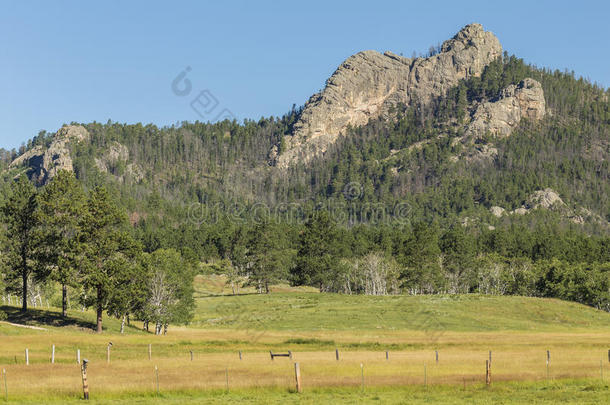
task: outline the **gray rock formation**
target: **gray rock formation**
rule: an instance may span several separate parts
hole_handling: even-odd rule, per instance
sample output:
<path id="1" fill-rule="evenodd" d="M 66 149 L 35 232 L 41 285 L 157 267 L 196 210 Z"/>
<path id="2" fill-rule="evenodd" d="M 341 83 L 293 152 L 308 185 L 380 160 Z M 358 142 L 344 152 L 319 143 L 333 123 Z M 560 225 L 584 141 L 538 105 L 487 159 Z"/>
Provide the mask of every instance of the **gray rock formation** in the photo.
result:
<path id="1" fill-rule="evenodd" d="M 543 190 L 538 190 L 532 193 L 526 201 L 524 206 L 528 209 L 532 209 L 543 208 L 548 209 L 554 206 L 564 206 L 565 204 L 559 196 L 552 188 L 547 188 Z"/>
<path id="2" fill-rule="evenodd" d="M 125 170 L 120 174 L 114 176 L 119 182 L 125 182 L 128 178 L 138 184 L 145 176 L 143 169 L 136 163 L 127 163 L 130 156 L 129 149 L 124 145 L 115 141 L 110 143 L 105 153 L 99 157 L 95 159 L 96 168 L 103 173 L 110 173 L 112 167 L 115 167 L 119 162 L 125 164 Z"/>
<path id="3" fill-rule="evenodd" d="M 507 211 L 503 208 L 498 206 L 492 206 L 490 209 L 490 211 L 494 216 L 499 217 L 503 216 L 506 212 Z"/>
<path id="4" fill-rule="evenodd" d="M 512 215 L 526 215 L 538 209 L 557 211 L 562 216 L 573 223 L 581 225 L 587 222 L 599 224 L 607 229 L 610 225 L 604 218 L 583 207 L 578 207 L 572 208 L 566 204 L 554 190 L 550 188 L 542 190 L 537 190 L 530 194 L 522 206 L 508 213 Z M 501 207 L 494 206 L 490 208 L 491 213 L 497 217 L 500 217 L 508 212 Z"/>
<path id="5" fill-rule="evenodd" d="M 89 133 L 85 128 L 79 125 L 67 125 L 58 130 L 54 136 L 50 145 L 46 150 L 39 146 L 34 148 L 15 159 L 9 167 L 27 166 L 29 168 L 28 175 L 40 184 L 44 184 L 51 179 L 61 170 L 73 171 L 73 167 L 69 149 L 69 143 L 74 142 L 78 142 L 89 139 Z"/>
<path id="6" fill-rule="evenodd" d="M 526 78 L 517 85 L 511 85 L 504 89 L 501 95 L 497 101 L 487 102 L 481 104 L 476 108 L 471 121 L 468 125 L 465 132 L 466 136 L 470 136 L 479 137 L 488 133 L 497 136 L 508 136 L 524 117 L 533 120 L 539 120 L 543 118 L 546 111 L 546 107 L 543 89 L 539 82 L 530 78 Z"/>
<path id="7" fill-rule="evenodd" d="M 535 209 L 563 209 L 567 207 L 558 194 L 552 188 L 547 188 L 543 190 L 537 190 L 530 195 L 522 206 L 510 212 L 512 214 L 524 215 Z"/>
<path id="8" fill-rule="evenodd" d="M 124 145 L 118 142 L 114 141 L 108 147 L 107 151 L 103 155 L 98 158 L 95 158 L 95 164 L 99 171 L 106 173 L 109 169 L 109 166 L 116 164 L 118 162 L 126 162 L 129 158 L 129 152 L 128 148 Z"/>
<path id="9" fill-rule="evenodd" d="M 464 127 L 464 136 L 452 139 L 452 146 L 461 143 L 466 146 L 460 156 L 456 156 L 451 160 L 456 161 L 462 158 L 468 161 L 494 160 L 499 152 L 492 143 L 474 143 L 488 134 L 497 137 L 507 137 L 516 128 L 522 119 L 539 120 L 546 115 L 546 106 L 543 89 L 539 82 L 530 78 L 526 78 L 517 85 L 511 85 L 504 89 L 498 99 L 481 103 L 471 107 L 471 117 Z"/>
<path id="10" fill-rule="evenodd" d="M 284 138 L 286 149 L 278 156 L 277 147 L 269 156 L 277 166 L 285 168 L 298 161 L 305 163 L 326 151 L 349 127 L 365 125 L 370 119 L 385 115 L 394 106 L 400 104 L 411 105 L 416 101 L 426 104 L 457 84 L 459 80 L 480 75 L 487 65 L 502 54 L 502 48 L 497 38 L 478 24 L 472 24 L 465 27 L 451 39 L 443 43 L 440 53 L 427 58 L 408 59 L 389 52 L 382 54 L 375 51 L 364 51 L 350 57 L 338 68 L 328 81 L 324 90 L 310 98 L 294 128 L 293 134 Z"/>
<path id="11" fill-rule="evenodd" d="M 17 158 L 10 164 L 10 168 L 24 168 L 28 176 L 37 184 L 44 185 L 56 175 L 60 170 L 73 171 L 73 163 L 70 154 L 70 144 L 90 140 L 89 132 L 81 125 L 69 125 L 63 127 L 54 135 L 48 148 L 36 146 Z M 119 162 L 123 164 L 124 169 L 120 175 L 114 176 L 118 181 L 124 182 L 128 179 L 138 184 L 145 177 L 145 173 L 141 166 L 136 163 L 129 163 L 129 149 L 124 145 L 116 141 L 110 143 L 106 151 L 100 156 L 95 158 L 95 166 L 101 173 L 109 173 L 111 168 L 116 166 Z"/>

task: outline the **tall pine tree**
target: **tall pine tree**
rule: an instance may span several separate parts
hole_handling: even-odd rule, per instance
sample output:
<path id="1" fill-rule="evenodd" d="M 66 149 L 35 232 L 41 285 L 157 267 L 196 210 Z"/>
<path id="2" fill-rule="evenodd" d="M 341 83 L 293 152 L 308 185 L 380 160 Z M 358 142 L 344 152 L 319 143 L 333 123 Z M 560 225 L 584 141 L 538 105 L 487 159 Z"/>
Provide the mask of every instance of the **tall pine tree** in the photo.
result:
<path id="1" fill-rule="evenodd" d="M 40 234 L 39 259 L 45 273 L 49 275 L 62 286 L 62 316 L 67 317 L 67 289 L 69 285 L 75 285 L 84 254 L 84 243 L 83 222 L 86 199 L 84 191 L 72 172 L 60 171 L 43 190 L 39 199 L 39 208 L 38 215 L 41 226 Z"/>
<path id="2" fill-rule="evenodd" d="M 11 194 L 2 207 L 2 212 L 5 218 L 7 235 L 4 251 L 6 256 L 6 265 L 9 279 L 21 278 L 22 288 L 22 310 L 27 312 L 28 290 L 28 278 L 36 272 L 36 241 L 35 232 L 37 225 L 36 211 L 38 206 L 36 189 L 26 176 L 22 174 L 11 186 Z"/>

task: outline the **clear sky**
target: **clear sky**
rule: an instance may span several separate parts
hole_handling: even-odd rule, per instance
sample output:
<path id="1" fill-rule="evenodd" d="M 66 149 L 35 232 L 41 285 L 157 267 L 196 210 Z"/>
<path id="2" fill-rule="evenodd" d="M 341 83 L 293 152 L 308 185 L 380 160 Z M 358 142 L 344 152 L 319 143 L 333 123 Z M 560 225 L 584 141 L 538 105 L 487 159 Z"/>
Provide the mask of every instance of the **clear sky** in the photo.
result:
<path id="1" fill-rule="evenodd" d="M 410 56 L 414 51 L 420 53 L 452 36 L 463 26 L 476 21 L 496 34 L 505 50 L 539 66 L 571 70 L 607 88 L 610 84 L 610 5 L 605 1 L 434 1 L 430 0 L 396 1 L 211 1 L 2 1 L 0 8 L 0 147 L 14 148 L 43 129 L 55 132 L 63 123 L 99 121 L 138 122 L 170 125 L 180 121 L 202 119 L 189 104 L 195 99 L 204 121 L 227 109 L 238 119 L 284 114 L 294 104 L 303 105 L 310 95 L 322 88 L 326 79 L 347 56 L 364 49 L 388 50 Z M 187 96 L 178 96 L 172 90 L 172 81 L 187 67 L 192 90 Z M 204 89 L 214 98 L 197 98 Z"/>

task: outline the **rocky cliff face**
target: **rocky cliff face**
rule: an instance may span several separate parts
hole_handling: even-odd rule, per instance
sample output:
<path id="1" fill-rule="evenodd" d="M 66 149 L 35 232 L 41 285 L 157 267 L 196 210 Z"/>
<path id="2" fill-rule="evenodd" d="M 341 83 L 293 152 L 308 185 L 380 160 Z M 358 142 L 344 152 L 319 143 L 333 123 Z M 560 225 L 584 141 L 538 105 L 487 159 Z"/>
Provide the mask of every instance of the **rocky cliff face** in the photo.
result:
<path id="1" fill-rule="evenodd" d="M 522 206 L 511 211 L 508 211 L 501 207 L 497 206 L 490 207 L 490 212 L 495 216 L 499 218 L 505 215 L 526 215 L 535 210 L 551 210 L 559 213 L 565 218 L 575 224 L 582 224 L 586 222 L 596 223 L 601 225 L 607 229 L 610 225 L 607 220 L 584 207 L 573 207 L 565 203 L 556 191 L 550 188 L 542 190 L 537 190 L 530 194 Z"/>
<path id="2" fill-rule="evenodd" d="M 538 120 L 543 118 L 546 112 L 546 107 L 543 90 L 540 83 L 530 78 L 526 78 L 517 85 L 511 85 L 505 89 L 497 101 L 483 103 L 477 107 L 473 115 L 472 120 L 468 125 L 466 131 L 466 135 L 480 136 L 487 133 L 497 136 L 508 136 L 511 132 L 519 123 L 522 118 L 534 120 Z"/>
<path id="3" fill-rule="evenodd" d="M 125 169 L 123 173 L 115 174 L 115 177 L 118 181 L 123 182 L 128 178 L 137 183 L 143 179 L 145 175 L 143 169 L 137 163 L 128 163 L 130 156 L 129 149 L 124 145 L 115 141 L 110 143 L 105 152 L 99 157 L 95 158 L 95 165 L 98 170 L 103 173 L 112 173 L 112 167 L 117 166 L 119 163 L 125 165 Z"/>
<path id="4" fill-rule="evenodd" d="M 78 125 L 67 125 L 57 131 L 48 147 L 36 146 L 17 158 L 10 164 L 10 168 L 23 168 L 25 172 L 36 184 L 43 185 L 53 178 L 60 170 L 73 171 L 73 162 L 70 153 L 70 144 L 90 140 L 90 135 L 85 127 Z M 129 162 L 130 155 L 127 146 L 115 141 L 110 143 L 105 151 L 95 158 L 95 166 L 99 172 L 111 174 L 122 183 L 128 179 L 136 183 L 141 182 L 145 175 L 144 171 L 140 165 Z M 123 167 L 119 174 L 115 168 L 119 166 Z"/>
<path id="5" fill-rule="evenodd" d="M 427 58 L 408 59 L 389 52 L 382 54 L 375 51 L 364 51 L 350 57 L 338 68 L 328 81 L 324 90 L 310 98 L 294 128 L 293 134 L 284 138 L 286 149 L 278 156 L 277 147 L 270 155 L 272 162 L 280 167 L 287 167 L 298 161 L 306 163 L 314 157 L 324 153 L 349 126 L 360 126 L 366 124 L 370 119 L 382 116 L 398 104 L 411 105 L 416 101 L 426 104 L 457 84 L 459 80 L 480 75 L 487 65 L 502 54 L 502 48 L 497 38 L 478 24 L 472 24 L 465 27 L 451 39 L 443 43 L 440 53 Z"/>
<path id="6" fill-rule="evenodd" d="M 68 125 L 63 127 L 57 132 L 47 150 L 39 146 L 32 149 L 20 156 L 11 163 L 10 167 L 28 166 L 28 176 L 32 178 L 39 184 L 43 184 L 52 178 L 61 170 L 73 171 L 73 167 L 68 146 L 70 142 L 78 142 L 89 139 L 89 133 L 85 128 L 79 125 Z"/>

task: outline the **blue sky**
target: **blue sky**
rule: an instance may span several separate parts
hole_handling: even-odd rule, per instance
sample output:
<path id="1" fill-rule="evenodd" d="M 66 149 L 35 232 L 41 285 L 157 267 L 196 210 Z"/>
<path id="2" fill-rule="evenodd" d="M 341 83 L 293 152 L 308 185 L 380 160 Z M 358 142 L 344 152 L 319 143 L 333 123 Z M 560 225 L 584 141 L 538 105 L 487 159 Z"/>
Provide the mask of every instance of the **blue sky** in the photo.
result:
<path id="1" fill-rule="evenodd" d="M 39 130 L 56 131 L 63 123 L 99 121 L 138 122 L 168 125 L 185 120 L 201 119 L 189 103 L 206 89 L 219 104 L 205 120 L 226 109 L 239 119 L 284 114 L 293 104 L 302 105 L 310 95 L 322 88 L 326 79 L 347 56 L 364 49 L 388 50 L 410 56 L 414 51 L 424 53 L 431 46 L 451 37 L 463 26 L 471 22 L 479 22 L 498 36 L 505 50 L 539 66 L 571 70 L 606 87 L 610 85 L 610 6 L 603 1 L 423 1 L 314 1 L 297 2 L 251 1 L 174 1 L 170 2 L 140 1 L 0 1 L 0 147 L 13 148 L 37 134 Z M 192 90 L 186 97 L 172 93 L 172 80 L 187 67 Z"/>

